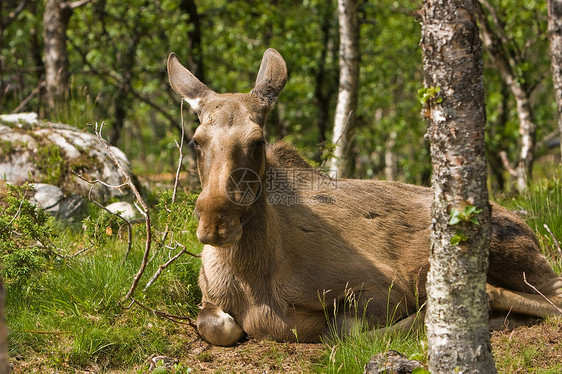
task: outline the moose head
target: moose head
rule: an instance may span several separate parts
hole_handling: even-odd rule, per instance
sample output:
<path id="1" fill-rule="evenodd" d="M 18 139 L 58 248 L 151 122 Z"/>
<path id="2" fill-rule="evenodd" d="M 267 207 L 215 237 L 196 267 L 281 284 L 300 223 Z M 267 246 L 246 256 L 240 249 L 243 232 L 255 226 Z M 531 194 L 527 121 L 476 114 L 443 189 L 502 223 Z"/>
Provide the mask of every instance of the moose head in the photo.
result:
<path id="1" fill-rule="evenodd" d="M 219 94 L 211 90 L 182 65 L 174 53 L 170 54 L 167 65 L 171 86 L 192 108 L 198 115 L 200 123 L 193 136 L 191 143 L 197 155 L 197 166 L 202 188 L 202 192 L 196 202 L 196 211 L 199 217 L 197 236 L 202 243 L 220 247 L 226 247 L 236 244 L 241 239 L 243 230 L 242 220 L 244 214 L 257 199 L 261 192 L 262 181 L 265 173 L 265 149 L 264 126 L 268 115 L 287 80 L 287 70 L 285 62 L 279 53 L 273 49 L 269 49 L 264 53 L 255 84 L 250 93 Z"/>

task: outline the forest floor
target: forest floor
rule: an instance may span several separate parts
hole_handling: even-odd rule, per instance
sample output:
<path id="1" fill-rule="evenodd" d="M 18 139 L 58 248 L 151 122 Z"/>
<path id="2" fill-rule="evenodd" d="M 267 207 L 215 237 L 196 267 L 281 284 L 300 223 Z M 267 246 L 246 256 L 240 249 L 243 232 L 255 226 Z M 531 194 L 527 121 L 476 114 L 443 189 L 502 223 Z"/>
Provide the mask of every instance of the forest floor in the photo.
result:
<path id="1" fill-rule="evenodd" d="M 185 356 L 176 358 L 183 368 L 191 368 L 190 373 L 314 373 L 341 372 L 336 368 L 328 369 L 327 364 L 330 359 L 330 347 L 322 344 L 280 343 L 269 341 L 249 340 L 232 347 L 219 347 L 210 345 L 200 339 L 194 331 L 190 329 L 177 338 L 185 341 Z M 522 326 L 513 330 L 492 332 L 491 341 L 497 368 L 499 373 L 562 373 L 562 316 L 528 326 Z M 118 373 L 146 373 L 147 364 L 131 371 L 118 371 Z M 83 373 L 94 373 L 95 371 L 84 371 Z M 332 350 L 338 349 L 336 345 Z"/>
<path id="2" fill-rule="evenodd" d="M 326 365 L 329 358 L 327 345 L 316 344 L 277 343 L 270 341 L 249 340 L 233 347 L 218 347 L 209 345 L 197 337 L 195 333 L 189 331 L 184 338 L 189 342 L 186 347 L 186 356 L 179 358 L 179 362 L 185 367 L 191 368 L 193 373 L 305 373 L 310 372 L 323 373 L 328 371 Z M 522 326 L 510 331 L 497 331 L 492 333 L 491 340 L 494 354 L 496 358 L 499 373 L 562 373 L 562 318 L 556 318 L 529 326 Z"/>

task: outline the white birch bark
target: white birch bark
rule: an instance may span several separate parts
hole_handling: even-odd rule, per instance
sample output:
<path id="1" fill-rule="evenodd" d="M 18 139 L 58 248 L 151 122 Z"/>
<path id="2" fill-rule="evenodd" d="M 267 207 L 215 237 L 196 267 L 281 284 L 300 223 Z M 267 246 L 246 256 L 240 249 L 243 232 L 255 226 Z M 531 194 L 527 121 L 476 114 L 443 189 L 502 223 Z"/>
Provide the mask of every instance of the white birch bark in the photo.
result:
<path id="1" fill-rule="evenodd" d="M 495 30 L 489 25 L 486 16 L 481 6 L 477 4 L 476 13 L 479 23 L 481 37 L 485 48 L 503 80 L 515 98 L 517 115 L 520 125 L 519 129 L 520 137 L 520 143 L 518 160 L 515 167 L 516 175 L 516 186 L 518 190 L 522 192 L 527 190 L 528 182 L 531 176 L 532 167 L 534 160 L 536 124 L 534 123 L 530 98 L 531 94 L 530 90 L 524 88 L 518 80 L 515 72 L 517 68 L 516 57 L 509 54 L 506 49 L 501 46 L 506 39 L 500 21 L 491 4 L 484 0 L 479 1 L 490 11 L 490 15 L 494 20 Z"/>
<path id="2" fill-rule="evenodd" d="M 548 31 L 550 44 L 551 64 L 552 75 L 558 112 L 558 126 L 559 130 L 561 159 L 562 161 L 562 0 L 548 0 Z"/>
<path id="3" fill-rule="evenodd" d="M 436 93 L 425 102 L 424 114 L 428 121 L 428 136 L 431 146 L 431 154 L 434 171 L 433 177 L 434 201 L 432 209 L 430 271 L 428 275 L 426 324 L 429 349 L 429 369 L 433 374 L 444 373 L 496 373 L 489 338 L 486 290 L 490 214 L 486 181 L 486 167 L 484 137 L 485 113 L 481 47 L 474 16 L 476 0 L 424 0 L 422 23 L 422 47 L 424 67 L 424 83 L 426 88 L 433 88 Z M 453 209 L 463 212 L 467 206 L 477 207 L 481 212 L 470 216 L 479 220 L 479 225 L 463 221 L 453 225 L 449 221 Z M 458 245 L 451 242 L 454 237 L 463 237 Z"/>
<path id="4" fill-rule="evenodd" d="M 349 177 L 353 170 L 352 143 L 352 133 L 354 118 L 357 107 L 357 101 L 359 78 L 359 33 L 358 0 L 338 0 L 338 15 L 340 39 L 339 64 L 340 75 L 339 80 L 339 90 L 335 115 L 332 142 L 335 146 L 334 155 L 330 163 L 331 174 L 341 177 Z"/>

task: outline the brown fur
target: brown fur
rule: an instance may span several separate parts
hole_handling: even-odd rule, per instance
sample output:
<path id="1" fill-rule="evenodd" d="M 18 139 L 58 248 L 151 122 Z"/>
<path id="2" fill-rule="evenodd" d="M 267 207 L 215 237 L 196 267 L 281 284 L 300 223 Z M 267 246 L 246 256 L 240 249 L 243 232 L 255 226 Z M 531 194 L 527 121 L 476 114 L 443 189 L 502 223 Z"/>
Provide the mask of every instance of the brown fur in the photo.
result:
<path id="1" fill-rule="evenodd" d="M 286 81 L 286 68 L 280 55 L 271 49 L 264 54 L 255 89 L 249 94 L 217 94 L 209 90 L 186 70 L 172 54 L 168 64 L 172 87 L 193 104 L 202 122 L 194 135 L 203 190 L 195 206 L 200 217 L 197 235 L 205 245 L 199 282 L 203 296 L 203 308 L 197 324 L 211 327 L 199 333 L 211 343 L 222 345 L 232 344 L 245 333 L 253 337 L 289 341 L 312 342 L 329 333 L 330 320 L 338 333 L 344 333 L 355 319 L 355 313 L 365 314 L 369 328 L 387 324 L 415 314 L 425 300 L 425 282 L 428 269 L 430 209 L 433 195 L 431 189 L 393 182 L 339 179 L 335 181 L 316 171 L 289 145 L 280 143 L 267 147 L 263 146 L 263 128 L 267 114 Z M 517 216 L 496 204 L 492 204 L 492 232 L 488 278 L 492 310 L 507 310 L 515 306 L 519 313 L 542 316 L 557 311 L 525 285 L 522 275 L 561 305 L 562 279 L 555 274 L 540 251 L 532 230 Z M 240 168 L 252 171 L 260 183 L 239 184 L 229 176 Z M 241 328 L 222 333 L 224 312 L 230 314 Z M 249 203 L 243 199 L 248 194 L 258 196 Z"/>

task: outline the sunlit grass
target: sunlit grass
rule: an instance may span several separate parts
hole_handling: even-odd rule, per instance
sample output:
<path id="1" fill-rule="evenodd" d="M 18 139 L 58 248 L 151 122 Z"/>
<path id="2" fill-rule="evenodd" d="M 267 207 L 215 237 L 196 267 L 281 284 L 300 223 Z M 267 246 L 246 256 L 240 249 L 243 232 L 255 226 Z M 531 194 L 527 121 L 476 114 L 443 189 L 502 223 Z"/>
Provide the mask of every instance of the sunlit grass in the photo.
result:
<path id="1" fill-rule="evenodd" d="M 181 355 L 181 345 L 174 336 L 181 333 L 185 327 L 159 318 L 137 306 L 126 309 L 130 301 L 123 300 L 141 263 L 145 244 L 142 223 L 134 228 L 132 251 L 126 260 L 127 237 L 126 232 L 119 234 L 115 231 L 108 239 L 93 246 L 78 256 L 63 259 L 54 256 L 47 261 L 44 271 L 28 282 L 7 283 L 7 298 L 6 313 L 9 330 L 9 342 L 10 356 L 26 362 L 42 360 L 42 367 L 48 367 L 57 372 L 72 372 L 94 366 L 104 369 L 114 369 L 130 367 L 141 364 L 152 354 Z M 159 266 L 167 261 L 180 250 L 162 247 L 155 241 L 152 247 L 157 252 L 147 267 L 134 297 L 150 308 L 160 310 L 174 315 L 194 317 L 200 300 L 200 291 L 196 284 L 200 259 L 184 255 L 163 272 L 160 278 L 144 293 L 143 288 Z M 79 225 L 72 228 L 58 227 L 58 236 L 54 242 L 66 256 L 91 245 Z M 192 252 L 200 252 L 201 248 L 189 230 L 179 230 L 174 239 L 192 247 Z"/>

